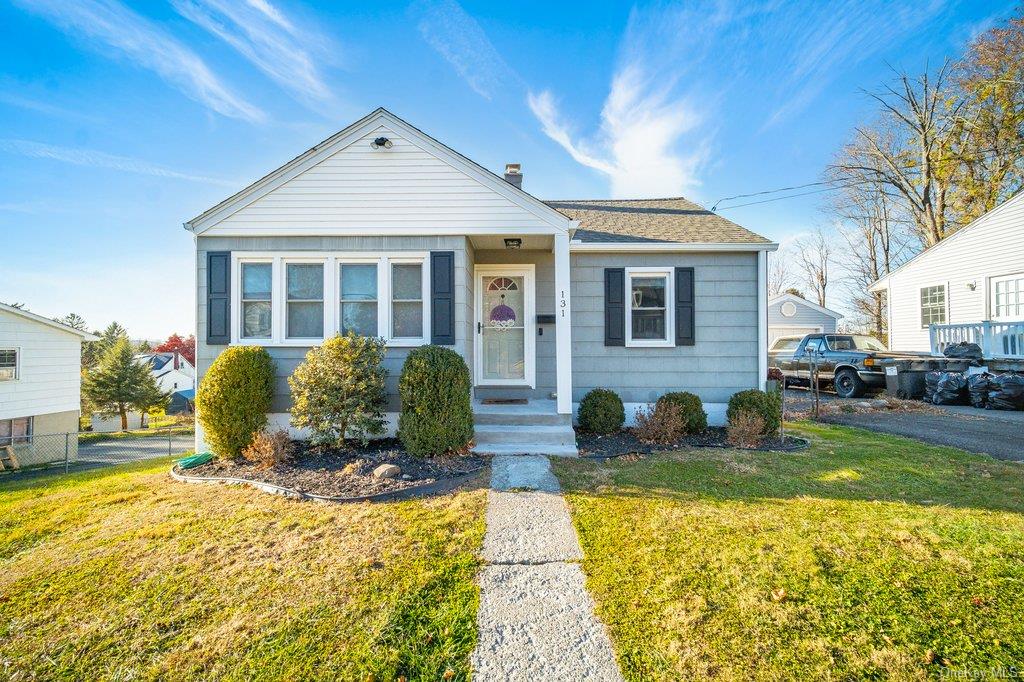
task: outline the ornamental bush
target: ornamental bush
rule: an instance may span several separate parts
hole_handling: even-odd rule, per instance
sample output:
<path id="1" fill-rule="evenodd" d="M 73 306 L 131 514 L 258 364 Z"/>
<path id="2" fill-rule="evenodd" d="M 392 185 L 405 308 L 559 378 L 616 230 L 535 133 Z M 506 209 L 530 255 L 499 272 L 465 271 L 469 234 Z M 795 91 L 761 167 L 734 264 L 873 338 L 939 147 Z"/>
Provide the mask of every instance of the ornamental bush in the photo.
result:
<path id="1" fill-rule="evenodd" d="M 263 430 L 267 423 L 267 413 L 271 410 L 275 371 L 274 363 L 265 349 L 257 346 L 233 346 L 223 351 L 212 364 L 199 384 L 196 397 L 197 418 L 203 430 L 205 439 L 214 455 L 220 458 L 234 459 L 253 441 L 254 435 Z"/>
<path id="2" fill-rule="evenodd" d="M 294 426 L 309 429 L 314 442 L 343 447 L 346 436 L 358 440 L 365 445 L 371 437 L 384 435 L 386 398 L 385 381 L 387 373 L 382 365 L 386 345 L 381 338 L 357 336 L 351 332 L 345 336 L 336 335 L 308 352 L 304 360 L 295 370 L 288 380 L 292 395 L 291 422 Z"/>
<path id="3" fill-rule="evenodd" d="M 463 450 L 471 441 L 474 433 L 471 403 L 471 380 L 469 370 L 463 358 L 452 349 L 430 344 L 411 351 L 403 366 L 399 382 L 401 409 L 399 420 L 398 436 L 408 452 L 418 456 L 428 456 Z"/>
<path id="4" fill-rule="evenodd" d="M 679 405 L 673 402 L 659 399 L 653 406 L 637 409 L 635 418 L 636 424 L 633 432 L 641 442 L 649 444 L 659 444 L 666 445 L 675 443 L 686 434 L 685 429 L 686 425 Z"/>
<path id="5" fill-rule="evenodd" d="M 728 422 L 732 424 L 738 420 L 742 412 L 752 412 L 761 417 L 763 421 L 763 428 L 762 435 L 768 435 L 776 433 L 781 425 L 781 396 L 779 392 L 766 392 L 755 389 L 750 389 L 733 394 L 729 401 L 727 411 Z"/>
<path id="6" fill-rule="evenodd" d="M 578 417 L 579 424 L 586 431 L 599 434 L 610 434 L 620 429 L 625 421 L 625 415 L 623 403 L 620 397 L 613 391 L 601 388 L 596 388 L 587 393 L 580 402 Z"/>
<path id="7" fill-rule="evenodd" d="M 707 416 L 700 398 L 691 392 L 669 392 L 659 398 L 658 403 L 664 402 L 676 405 L 679 409 L 681 418 L 684 423 L 683 429 L 686 434 L 695 434 L 700 433 L 707 429 Z"/>

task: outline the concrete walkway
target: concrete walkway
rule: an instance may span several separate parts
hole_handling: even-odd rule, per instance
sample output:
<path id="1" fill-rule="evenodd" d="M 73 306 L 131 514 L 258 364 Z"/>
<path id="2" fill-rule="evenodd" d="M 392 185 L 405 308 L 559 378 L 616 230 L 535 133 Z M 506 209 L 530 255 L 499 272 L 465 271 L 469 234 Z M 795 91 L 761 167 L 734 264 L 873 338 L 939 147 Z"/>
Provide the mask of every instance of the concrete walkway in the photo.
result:
<path id="1" fill-rule="evenodd" d="M 583 573 L 578 562 L 583 557 L 558 481 L 552 473 L 547 456 L 498 456 L 493 459 L 483 554 L 486 564 L 480 575 L 481 600 L 478 615 L 479 642 L 470 659 L 477 679 L 527 680 L 622 680 L 607 633 L 595 614 L 593 601 L 585 589 Z"/>

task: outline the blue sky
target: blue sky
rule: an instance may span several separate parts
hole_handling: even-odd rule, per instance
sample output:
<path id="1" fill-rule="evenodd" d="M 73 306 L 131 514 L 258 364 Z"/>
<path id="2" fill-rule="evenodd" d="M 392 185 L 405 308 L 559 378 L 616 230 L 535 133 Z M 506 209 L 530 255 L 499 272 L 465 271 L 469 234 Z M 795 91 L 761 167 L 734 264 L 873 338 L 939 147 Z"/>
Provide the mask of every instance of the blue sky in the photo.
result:
<path id="1" fill-rule="evenodd" d="M 915 72 L 959 55 L 967 41 L 1012 13 L 1013 2 L 954 0 L 796 2 L 731 0 L 655 4 L 440 1 L 350 3 L 271 0 L 176 0 L 129 4 L 111 0 L 16 0 L 0 5 L 0 231 L 4 238 L 0 299 L 52 317 L 75 311 L 96 328 L 118 319 L 136 337 L 160 338 L 193 329 L 192 240 L 180 224 L 375 108 L 382 105 L 485 166 L 499 172 L 506 162 L 522 162 L 527 190 L 542 198 L 685 196 L 708 205 L 723 197 L 815 181 L 856 123 L 872 116 L 871 103 L 860 88 L 874 88 L 890 76 L 889 64 Z M 719 210 L 741 224 L 782 242 L 825 221 L 819 208 L 826 194 Z"/>

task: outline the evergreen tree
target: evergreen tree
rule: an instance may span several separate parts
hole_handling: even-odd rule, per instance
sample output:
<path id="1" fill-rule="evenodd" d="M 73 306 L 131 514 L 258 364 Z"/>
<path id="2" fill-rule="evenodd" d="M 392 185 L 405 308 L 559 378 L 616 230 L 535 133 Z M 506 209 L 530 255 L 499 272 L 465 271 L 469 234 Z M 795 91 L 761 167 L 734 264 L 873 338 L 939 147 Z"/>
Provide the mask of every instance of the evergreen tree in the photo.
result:
<path id="1" fill-rule="evenodd" d="M 134 409 L 142 412 L 167 405 L 167 395 L 161 392 L 147 366 L 137 363 L 134 358 L 134 349 L 126 336 L 121 336 L 102 355 L 97 366 L 86 373 L 83 389 L 88 403 L 93 406 L 104 416 L 120 415 L 122 430 L 128 430 L 127 413 Z"/>

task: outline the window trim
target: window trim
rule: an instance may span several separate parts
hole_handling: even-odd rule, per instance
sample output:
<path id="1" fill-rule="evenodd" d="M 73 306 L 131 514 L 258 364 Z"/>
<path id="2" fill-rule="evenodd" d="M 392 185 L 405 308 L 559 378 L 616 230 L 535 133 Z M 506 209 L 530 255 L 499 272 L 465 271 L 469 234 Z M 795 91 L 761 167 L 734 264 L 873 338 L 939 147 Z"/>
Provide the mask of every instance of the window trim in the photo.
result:
<path id="1" fill-rule="evenodd" d="M 1015 280 L 1024 280 L 1024 272 L 1018 272 L 1005 275 L 990 277 L 988 287 L 990 317 L 991 321 L 1004 322 L 1015 322 L 1024 321 L 1024 314 L 1012 316 L 998 316 L 998 311 L 995 291 L 997 283 Z M 1020 295 L 1024 298 L 1024 293 Z"/>
<path id="2" fill-rule="evenodd" d="M 0 422 L 11 422 L 11 437 L 0 436 L 0 441 L 9 439 L 9 443 L 0 442 L 0 447 L 10 446 L 27 443 L 31 444 L 34 436 L 34 417 L 30 415 L 23 417 L 13 417 L 0 419 Z M 25 435 L 16 437 L 13 434 L 13 421 L 22 419 L 27 420 L 27 429 Z"/>
<path id="3" fill-rule="evenodd" d="M 283 252 L 240 252 L 232 252 L 231 265 L 231 345 L 250 345 L 270 347 L 307 347 L 318 345 L 340 331 L 340 282 L 341 266 L 347 263 L 372 263 L 378 265 L 378 335 L 388 347 L 414 347 L 428 344 L 430 337 L 430 251 Z M 288 338 L 286 326 L 287 303 L 286 272 L 288 263 L 324 263 L 324 337 Z M 272 330 L 270 338 L 242 338 L 241 333 L 241 265 L 250 262 L 272 262 L 272 290 L 271 294 Z M 391 263 L 421 264 L 422 269 L 423 329 L 421 337 L 391 337 Z"/>
<path id="4" fill-rule="evenodd" d="M 642 267 L 625 267 L 625 347 L 675 347 L 674 333 L 675 329 L 675 300 L 674 267 L 646 266 Z M 666 281 L 665 304 L 665 339 L 632 339 L 632 278 L 637 277 L 650 277 L 663 275 Z"/>
<path id="5" fill-rule="evenodd" d="M 21 373 L 22 351 L 20 346 L 0 346 L 0 351 L 15 351 L 15 359 L 14 376 L 10 379 L 0 379 L 0 382 L 5 384 L 19 382 L 21 379 Z"/>
<path id="6" fill-rule="evenodd" d="M 919 285 L 917 293 L 917 300 L 919 323 L 921 329 L 926 330 L 930 329 L 930 324 L 925 324 L 924 319 L 924 308 L 922 304 L 921 298 L 923 290 L 930 288 L 942 287 L 944 294 L 944 322 L 934 324 L 949 324 L 950 316 L 949 309 L 950 311 L 950 288 L 948 282 L 934 282 L 929 284 Z"/>

